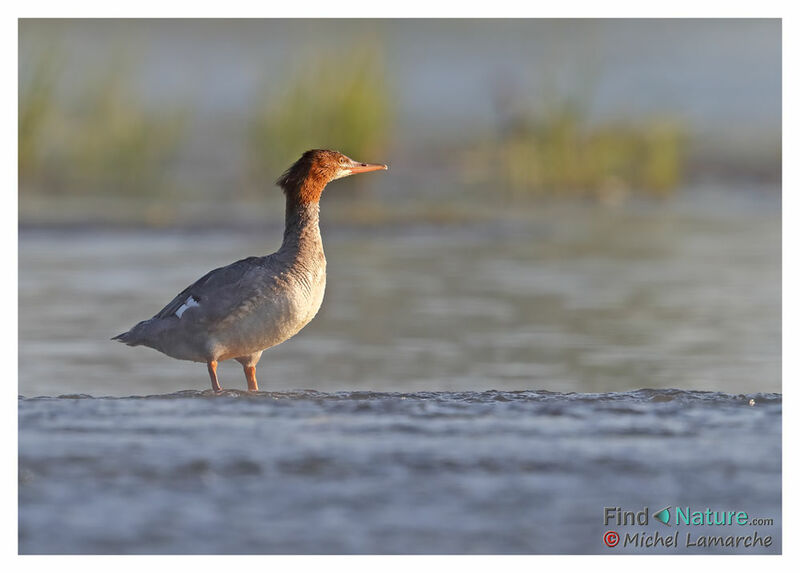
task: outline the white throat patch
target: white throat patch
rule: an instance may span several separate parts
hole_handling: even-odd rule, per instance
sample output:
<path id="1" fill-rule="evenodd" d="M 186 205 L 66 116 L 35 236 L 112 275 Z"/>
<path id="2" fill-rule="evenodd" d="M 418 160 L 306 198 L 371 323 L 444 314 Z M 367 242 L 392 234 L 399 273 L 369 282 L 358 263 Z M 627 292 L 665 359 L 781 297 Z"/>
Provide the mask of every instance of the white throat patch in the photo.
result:
<path id="1" fill-rule="evenodd" d="M 346 177 L 352 174 L 350 169 L 343 168 L 339 168 L 341 169 L 338 169 L 335 175 L 332 179 L 332 180 L 336 180 L 341 178 Z"/>

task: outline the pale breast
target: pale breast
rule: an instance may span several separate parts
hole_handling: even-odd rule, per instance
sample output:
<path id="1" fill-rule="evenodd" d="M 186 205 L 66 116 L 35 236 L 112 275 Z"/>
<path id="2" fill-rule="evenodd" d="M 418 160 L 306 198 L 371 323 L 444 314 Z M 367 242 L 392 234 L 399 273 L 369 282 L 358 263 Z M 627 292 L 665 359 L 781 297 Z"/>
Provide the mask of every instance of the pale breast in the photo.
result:
<path id="1" fill-rule="evenodd" d="M 324 295 L 326 280 L 324 267 L 300 274 L 292 274 L 281 287 L 250 303 L 250 308 L 218 327 L 213 334 L 215 352 L 222 360 L 250 354 L 266 349 L 281 343 L 292 337 L 311 321 L 320 309 Z"/>

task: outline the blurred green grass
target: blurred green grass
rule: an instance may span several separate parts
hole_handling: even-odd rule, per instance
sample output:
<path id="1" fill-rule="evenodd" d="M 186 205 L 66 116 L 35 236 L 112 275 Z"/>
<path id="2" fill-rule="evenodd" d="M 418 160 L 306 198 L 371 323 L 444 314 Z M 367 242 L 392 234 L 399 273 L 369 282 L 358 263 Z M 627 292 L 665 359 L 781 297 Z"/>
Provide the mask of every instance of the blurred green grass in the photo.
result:
<path id="1" fill-rule="evenodd" d="M 72 98 L 59 93 L 59 73 L 54 52 L 44 50 L 32 64 L 29 76 L 21 79 L 19 98 L 19 167 L 20 191 L 47 194 L 76 195 L 99 193 L 146 195 L 164 190 L 170 172 L 168 168 L 183 144 L 189 109 L 186 105 L 156 109 L 145 106 L 135 94 L 126 66 L 112 57 L 107 65 Z"/>
<path id="2" fill-rule="evenodd" d="M 185 106 L 163 109 L 152 109 L 144 107 L 135 97 L 124 73 L 115 68 L 88 85 L 75 124 L 70 130 L 71 153 L 67 155 L 75 167 L 70 172 L 70 179 L 88 187 L 96 187 L 123 193 L 151 193 L 159 191 L 166 182 L 169 164 L 176 158 L 183 143 L 189 111 Z"/>
<path id="3" fill-rule="evenodd" d="M 20 67 L 19 168 L 21 193 L 70 196 L 101 194 L 112 196 L 161 196 L 175 189 L 181 166 L 177 164 L 189 144 L 186 132 L 193 111 L 188 101 L 147 106 L 136 94 L 131 66 L 112 53 L 91 80 L 80 82 L 77 96 L 67 97 L 59 90 L 62 70 L 55 50 L 42 50 L 38 57 Z M 683 126 L 673 120 L 653 118 L 607 123 L 590 122 L 584 112 L 590 102 L 560 96 L 537 112 L 516 113 L 494 132 L 480 133 L 465 145 L 456 137 L 440 150 L 460 160 L 451 178 L 478 184 L 487 197 L 499 193 L 511 199 L 530 198 L 588 197 L 615 201 L 630 195 L 668 196 L 684 182 L 688 135 Z M 249 200 L 307 149 L 323 147 L 339 149 L 359 160 L 371 161 L 384 156 L 391 145 L 395 103 L 378 42 L 360 42 L 338 51 L 334 62 L 314 54 L 292 63 L 285 73 L 286 81 L 276 81 L 275 73 L 258 89 L 252 104 L 243 110 L 243 126 L 233 135 L 245 145 L 227 160 L 244 160 L 244 167 L 219 187 L 234 191 L 226 196 Z M 199 173 L 192 191 L 213 197 Z"/>
<path id="4" fill-rule="evenodd" d="M 19 101 L 18 122 L 19 135 L 18 146 L 18 164 L 20 181 L 29 181 L 37 177 L 42 166 L 45 126 L 51 118 L 54 105 L 54 90 L 56 78 L 56 65 L 53 52 L 48 51 L 39 55 L 25 78 L 21 77 L 18 97 Z M 24 67 L 20 66 L 22 75 Z"/>
<path id="5" fill-rule="evenodd" d="M 289 81 L 281 82 L 282 90 L 276 97 L 271 97 L 265 85 L 248 120 L 248 163 L 251 179 L 261 187 L 264 180 L 273 180 L 305 150 L 315 148 L 329 148 L 343 151 L 357 160 L 370 161 L 384 153 L 391 128 L 393 103 L 379 48 L 372 44 L 363 44 L 337 53 L 335 61 L 325 58 L 309 59 L 291 70 Z"/>
<path id="6" fill-rule="evenodd" d="M 686 132 L 678 122 L 654 118 L 633 122 L 591 123 L 569 99 L 562 99 L 538 114 L 526 113 L 496 133 L 477 138 L 477 144 L 464 151 L 462 158 L 463 168 L 474 182 L 499 182 L 493 189 L 504 191 L 512 197 L 560 197 L 579 196 L 607 200 L 616 200 L 630 194 L 665 196 L 671 194 L 683 181 L 687 139 Z"/>

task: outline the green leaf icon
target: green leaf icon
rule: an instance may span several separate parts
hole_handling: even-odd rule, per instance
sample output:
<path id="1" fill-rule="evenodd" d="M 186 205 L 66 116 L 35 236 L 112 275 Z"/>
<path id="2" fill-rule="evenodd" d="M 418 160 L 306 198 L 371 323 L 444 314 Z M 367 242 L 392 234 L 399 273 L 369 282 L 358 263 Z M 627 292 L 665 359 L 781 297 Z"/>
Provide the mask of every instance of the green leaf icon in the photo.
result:
<path id="1" fill-rule="evenodd" d="M 653 514 L 653 517 L 657 519 L 663 523 L 669 526 L 670 515 L 669 508 L 672 506 L 668 506 Z"/>

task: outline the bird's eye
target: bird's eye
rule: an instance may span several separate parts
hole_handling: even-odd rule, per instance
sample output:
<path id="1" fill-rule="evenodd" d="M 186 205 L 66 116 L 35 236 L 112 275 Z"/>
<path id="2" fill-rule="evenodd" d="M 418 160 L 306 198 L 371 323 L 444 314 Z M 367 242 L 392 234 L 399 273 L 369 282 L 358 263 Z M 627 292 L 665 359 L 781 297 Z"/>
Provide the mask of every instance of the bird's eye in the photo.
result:
<path id="1" fill-rule="evenodd" d="M 339 159 L 339 163 L 342 165 L 346 164 L 344 163 L 346 162 L 344 157 L 342 157 Z"/>

